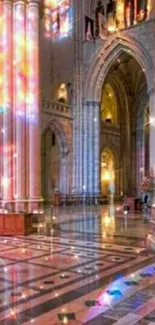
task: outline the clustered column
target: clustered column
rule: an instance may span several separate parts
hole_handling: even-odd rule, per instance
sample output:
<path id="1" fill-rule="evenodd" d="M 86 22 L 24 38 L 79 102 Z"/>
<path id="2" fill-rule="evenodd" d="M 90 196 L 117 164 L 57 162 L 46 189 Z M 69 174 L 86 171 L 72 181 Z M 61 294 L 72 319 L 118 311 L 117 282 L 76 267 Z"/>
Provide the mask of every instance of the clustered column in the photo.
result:
<path id="1" fill-rule="evenodd" d="M 155 90 L 153 89 L 149 92 L 150 102 L 149 100 L 150 118 L 150 172 L 151 172 L 153 177 L 152 188 L 152 198 L 151 207 L 152 205 L 151 214 L 151 228 L 150 226 L 151 232 L 147 239 L 147 246 L 150 248 L 155 250 L 155 149 L 154 151 L 155 145 Z"/>
<path id="2" fill-rule="evenodd" d="M 149 94 L 150 100 L 149 100 L 150 118 L 150 153 L 150 173 L 152 174 L 153 178 L 153 185 L 152 183 L 153 189 L 152 202 L 152 206 L 155 207 L 155 149 L 154 151 L 155 143 L 155 90 L 151 90 Z"/>
<path id="3" fill-rule="evenodd" d="M 145 157 L 144 156 L 144 146 L 143 129 L 138 128 L 137 126 L 136 135 L 137 139 L 136 152 L 136 165 L 137 183 L 137 193 L 140 197 L 141 193 L 141 184 L 144 178 L 145 171 L 144 164 Z M 139 125 L 143 125 L 144 124 L 142 119 L 140 119 Z"/>
<path id="4" fill-rule="evenodd" d="M 93 136 L 93 143 L 94 141 L 93 150 L 93 177 L 94 191 L 94 195 L 98 196 L 100 193 L 100 103 L 98 102 L 94 102 L 93 109 L 93 131 L 94 129 Z"/>
<path id="5" fill-rule="evenodd" d="M 25 210 L 26 192 L 26 142 L 26 78 L 26 56 L 25 45 L 26 28 L 25 5 L 24 1 L 18 0 L 14 1 L 13 8 L 13 76 L 14 80 L 13 89 L 13 101 L 14 123 L 14 127 L 13 131 L 15 147 L 15 154 L 13 162 L 14 170 L 14 197 L 16 204 L 16 211 L 21 210 Z"/>
<path id="6" fill-rule="evenodd" d="M 2 0 L 0 0 L 0 124 L 2 127 L 3 123 L 3 115 L 2 117 L 3 109 L 3 54 L 2 56 L 3 48 L 2 31 L 3 21 L 2 17 L 3 11 L 3 4 Z M 0 149 L 1 147 L 0 154 L 0 179 L 2 179 L 3 159 L 2 161 L 3 150 L 2 152 L 3 144 L 2 134 L 1 133 L 0 140 Z M 0 186 L 0 197 L 2 198 L 3 193 L 2 192 L 2 186 Z"/>
<path id="7" fill-rule="evenodd" d="M 100 190 L 99 167 L 100 160 L 99 156 L 100 156 L 99 140 L 100 130 L 99 104 L 98 102 L 97 102 L 85 102 L 83 105 L 83 176 L 84 192 L 91 197 L 99 196 Z"/>
<path id="8" fill-rule="evenodd" d="M 12 110 L 12 102 L 13 98 L 12 93 L 12 65 L 13 59 L 12 36 L 12 28 L 13 24 L 12 9 L 12 1 L 4 0 L 2 4 L 2 28 L 1 32 L 2 46 L 2 53 L 1 51 L 2 59 L 2 70 L 1 68 L 2 76 L 1 74 L 2 82 L 2 118 L 3 122 L 2 123 L 2 127 L 1 131 L 3 139 L 2 148 L 2 177 L 1 181 L 2 191 L 2 195 L 3 201 L 5 206 L 12 201 L 13 197 L 12 198 L 13 182 L 12 164 L 12 160 L 14 149 L 14 145 L 12 141 L 12 119 L 13 115 Z"/>
<path id="9" fill-rule="evenodd" d="M 83 132 L 82 109 L 82 94 L 83 90 L 82 79 L 82 70 L 83 64 L 82 66 L 83 56 L 82 52 L 83 30 L 83 0 L 78 0 L 80 1 L 75 1 L 74 12 L 74 18 L 75 22 L 74 31 L 74 60 L 75 64 L 74 73 L 74 89 L 73 104 L 74 108 L 73 129 L 73 188 L 73 192 L 77 194 L 82 194 L 83 190 L 83 175 L 82 164 L 83 156 L 82 158 L 83 149 L 83 145 L 82 140 L 83 136 L 82 132 Z"/>
<path id="10" fill-rule="evenodd" d="M 38 28 L 39 22 L 39 3 L 35 0 L 0 0 L 0 95 L 0 110 L 1 132 L 3 137 L 1 155 L 1 178 L 0 182 L 2 199 L 5 206 L 10 210 L 15 209 L 17 212 L 25 210 L 32 211 L 39 208 L 37 203 L 41 201 L 40 194 L 40 145 L 39 122 L 39 32 Z"/>
<path id="11" fill-rule="evenodd" d="M 34 1 L 28 0 L 26 10 L 26 52 L 27 74 L 27 89 L 26 108 L 26 112 L 28 127 L 28 155 L 29 159 L 28 163 L 29 171 L 28 169 L 29 182 L 28 186 L 29 198 L 29 210 L 37 209 L 39 200 L 41 202 L 40 191 L 40 141 L 39 118 L 39 5 L 38 1 Z"/>

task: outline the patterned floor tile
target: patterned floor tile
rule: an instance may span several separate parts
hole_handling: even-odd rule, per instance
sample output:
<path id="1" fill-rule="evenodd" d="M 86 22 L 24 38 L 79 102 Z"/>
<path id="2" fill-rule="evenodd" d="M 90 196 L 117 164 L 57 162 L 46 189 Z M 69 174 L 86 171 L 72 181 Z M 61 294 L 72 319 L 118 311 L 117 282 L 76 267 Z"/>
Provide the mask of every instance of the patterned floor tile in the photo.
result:
<path id="1" fill-rule="evenodd" d="M 90 261 L 90 259 L 83 258 L 77 255 L 75 255 L 71 256 L 60 253 L 58 254 L 50 255 L 46 257 L 39 257 L 35 259 L 33 259 L 33 264 L 37 264 L 44 265 L 48 267 L 52 267 L 57 269 L 61 269 L 64 270 L 72 267 L 76 267 L 81 265 Z"/>
<path id="2" fill-rule="evenodd" d="M 105 260 L 116 263 L 127 262 L 129 259 L 130 261 L 130 256 L 126 257 L 128 256 L 114 255 L 110 255 L 112 256 L 105 257 Z"/>
<path id="3" fill-rule="evenodd" d="M 33 244 L 28 247 L 31 249 L 33 249 L 49 253 L 53 254 L 54 253 L 58 253 L 62 251 L 66 251 L 68 249 L 64 246 L 57 245 L 50 243 L 52 244 L 44 244 L 40 243 L 42 244 Z"/>
<path id="4" fill-rule="evenodd" d="M 37 251 L 33 249 L 25 248 L 26 247 L 22 248 L 16 248 L 12 250 L 6 251 L 4 251 L 0 252 L 0 258 L 2 258 L 4 257 L 11 260 L 28 260 L 35 257 L 43 255 L 43 252 L 41 251 Z"/>
<path id="5" fill-rule="evenodd" d="M 52 234 L 45 235 L 46 227 L 40 231 L 40 235 L 33 234 L 27 237 L 21 236 L 17 238 L 0 237 L 0 325 L 10 325 L 21 324 L 30 325 L 32 320 L 34 324 L 58 325 L 66 323 L 72 325 L 80 325 L 84 324 L 95 325 L 133 325 L 154 323 L 154 314 L 155 306 L 152 307 L 150 299 L 154 305 L 155 286 L 155 264 L 150 268 L 143 268 L 154 259 L 144 251 L 144 242 L 140 236 L 136 237 L 136 230 L 140 228 L 138 223 L 128 221 L 130 231 L 126 233 L 118 231 L 117 234 L 103 236 L 97 230 L 96 223 L 102 222 L 102 216 L 96 217 L 88 214 L 83 217 L 80 213 L 71 215 L 72 222 L 79 226 L 75 230 L 70 221 L 70 217 L 64 216 L 62 208 L 62 214 L 59 221 L 59 231 L 55 230 Z M 66 232 L 60 231 L 62 225 L 66 227 Z M 116 284 L 117 276 L 120 280 L 119 285 Z M 115 221 L 123 227 L 122 221 Z M 79 224 L 85 227 L 85 234 Z M 16 313 L 16 321 L 12 312 Z"/>
<path id="6" fill-rule="evenodd" d="M 37 281 L 34 280 L 34 281 L 27 285 L 30 288 L 34 287 L 40 289 L 46 289 L 53 288 L 65 285 L 67 285 L 67 283 L 77 280 L 81 277 L 81 275 L 71 272 L 59 272 L 58 274 L 50 276 L 47 275 L 43 280 Z"/>
<path id="7" fill-rule="evenodd" d="M 29 263 L 29 264 L 22 262 L 24 263 L 18 263 L 4 267 L 6 268 L 6 272 L 1 275 L 0 273 L 1 278 L 2 278 L 11 282 L 14 283 L 20 284 L 26 282 L 39 278 L 41 276 L 43 276 L 49 274 L 54 273 L 54 271 L 50 269 L 46 269 L 46 271 L 45 272 L 45 268 L 40 266 L 34 265 Z"/>

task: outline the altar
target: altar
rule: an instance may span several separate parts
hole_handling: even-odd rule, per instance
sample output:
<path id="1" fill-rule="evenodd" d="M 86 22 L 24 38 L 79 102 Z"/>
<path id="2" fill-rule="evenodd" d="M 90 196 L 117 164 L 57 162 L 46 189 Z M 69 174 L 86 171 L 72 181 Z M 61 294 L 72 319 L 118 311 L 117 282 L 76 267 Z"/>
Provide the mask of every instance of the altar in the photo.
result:
<path id="1" fill-rule="evenodd" d="M 27 235 L 32 233 L 33 232 L 32 223 L 32 218 L 33 214 L 27 213 L 14 213 L 8 212 L 6 213 L 0 213 L 0 235 L 12 236 L 23 235 Z"/>

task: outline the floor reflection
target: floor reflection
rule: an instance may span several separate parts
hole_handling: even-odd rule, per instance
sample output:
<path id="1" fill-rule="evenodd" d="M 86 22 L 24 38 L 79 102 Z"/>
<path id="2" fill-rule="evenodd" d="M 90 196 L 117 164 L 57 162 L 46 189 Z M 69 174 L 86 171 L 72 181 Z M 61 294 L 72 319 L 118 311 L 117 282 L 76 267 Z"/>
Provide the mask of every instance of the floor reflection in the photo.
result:
<path id="1" fill-rule="evenodd" d="M 45 324 L 50 325 L 68 324 L 73 325 L 85 324 L 90 325 L 116 325 L 120 324 L 124 325 L 131 324 L 140 325 L 139 321 L 148 325 L 155 309 L 155 259 L 153 254 L 147 251 L 145 244 L 145 239 L 149 231 L 149 223 L 145 223 L 144 212 L 124 214 L 120 205 L 115 206 L 89 207 L 83 205 L 79 207 L 63 207 L 46 210 L 46 214 L 37 221 L 34 215 L 34 234 L 26 237 L 20 236 L 16 238 L 0 237 L 0 324 L 7 325 L 23 324 L 28 325 L 32 323 L 39 325 Z"/>
<path id="2" fill-rule="evenodd" d="M 47 213 L 45 218 L 42 222 L 37 225 L 38 233 L 42 233 L 46 232 L 48 236 L 56 230 L 62 232 L 68 231 L 72 233 L 73 232 L 81 234 L 93 235 L 100 235 L 103 239 L 107 237 L 116 238 L 114 237 L 120 236 L 124 237 L 129 236 L 137 238 L 145 239 L 148 234 L 150 229 L 149 221 L 146 225 L 146 218 L 148 222 L 150 217 L 148 210 L 147 215 L 143 211 L 132 213 L 125 214 L 122 209 L 121 205 L 109 205 L 111 206 L 89 207 L 85 206 L 85 209 L 83 206 L 79 207 L 67 207 L 55 208 L 52 212 Z"/>

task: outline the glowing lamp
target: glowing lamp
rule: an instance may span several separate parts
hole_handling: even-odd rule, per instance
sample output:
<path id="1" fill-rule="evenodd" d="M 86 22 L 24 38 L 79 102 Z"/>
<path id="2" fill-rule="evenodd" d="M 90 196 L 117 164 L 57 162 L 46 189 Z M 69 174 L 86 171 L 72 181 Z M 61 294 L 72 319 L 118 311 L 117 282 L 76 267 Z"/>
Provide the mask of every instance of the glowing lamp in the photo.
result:
<path id="1" fill-rule="evenodd" d="M 150 124 L 154 125 L 155 123 L 155 117 L 150 117 L 149 122 Z"/>
<path id="2" fill-rule="evenodd" d="M 106 162 L 102 162 L 102 167 L 105 168 L 106 166 Z"/>
<path id="3" fill-rule="evenodd" d="M 109 216 L 106 216 L 104 219 L 105 225 L 108 226 L 111 222 L 111 220 Z"/>
<path id="4" fill-rule="evenodd" d="M 66 324 L 68 323 L 68 320 L 66 316 L 63 318 L 63 323 Z"/>
<path id="5" fill-rule="evenodd" d="M 111 33 L 115 32 L 117 30 L 116 26 L 112 25 L 109 25 L 108 27 L 108 31 Z"/>
<path id="6" fill-rule="evenodd" d="M 103 176 L 103 180 L 106 181 L 110 181 L 111 177 L 111 175 L 109 171 L 105 171 L 104 175 Z"/>

